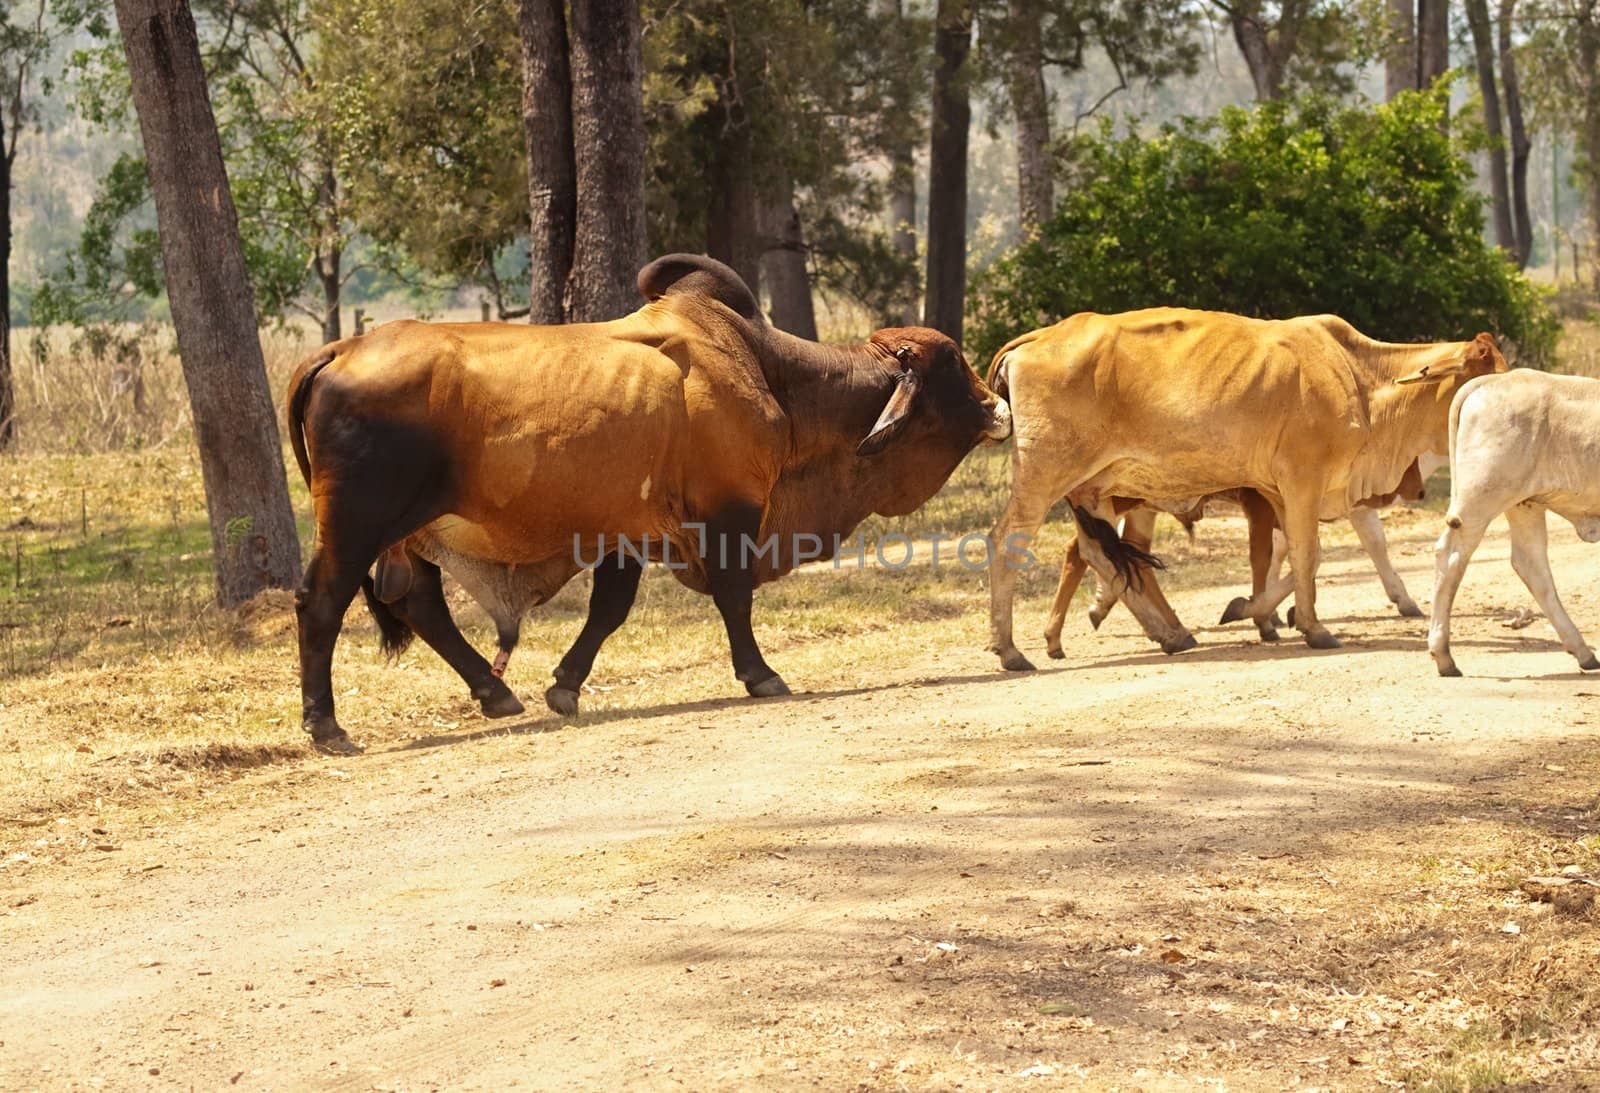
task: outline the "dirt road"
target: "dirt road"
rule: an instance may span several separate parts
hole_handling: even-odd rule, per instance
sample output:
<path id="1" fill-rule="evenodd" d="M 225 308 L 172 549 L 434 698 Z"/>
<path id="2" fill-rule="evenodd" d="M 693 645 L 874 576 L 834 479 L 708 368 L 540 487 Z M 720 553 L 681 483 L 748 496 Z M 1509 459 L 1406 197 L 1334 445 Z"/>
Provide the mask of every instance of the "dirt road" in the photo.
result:
<path id="1" fill-rule="evenodd" d="M 1068 657 L 1027 676 L 1003 676 L 982 646 L 983 618 L 931 619 L 775 657 L 799 695 L 760 703 L 737 698 L 593 716 L 564 727 L 547 716 L 386 743 L 349 762 L 311 759 L 219 780 L 202 793 L 61 817 L 13 852 L 0 881 L 0 1087 L 197 1089 L 820 1088 L 1282 1088 L 1537 1080 L 1562 1089 L 1600 1081 L 1594 921 L 1529 903 L 1514 887 L 1528 872 L 1599 863 L 1600 679 L 1582 677 L 1542 619 L 1523 631 L 1500 625 L 1528 597 L 1509 568 L 1503 529 L 1482 548 L 1459 601 L 1456 653 L 1469 679 L 1438 680 L 1423 648 L 1425 622 L 1393 616 L 1363 560 L 1347 550 L 1330 561 L 1321 612 L 1347 644 L 1336 652 L 1259 645 L 1249 624 L 1198 630 L 1200 649 L 1167 659 L 1120 612 L 1094 635 L 1078 611 L 1067 632 Z M 1600 637 L 1595 553 L 1552 524 L 1556 577 L 1580 626 Z M 1399 530 L 1396 561 L 1419 601 L 1431 591 L 1431 523 Z M 1189 588 L 1173 598 L 1191 626 L 1214 618 L 1233 587 Z M 1033 634 L 1045 605 L 1033 601 L 1018 619 Z"/>

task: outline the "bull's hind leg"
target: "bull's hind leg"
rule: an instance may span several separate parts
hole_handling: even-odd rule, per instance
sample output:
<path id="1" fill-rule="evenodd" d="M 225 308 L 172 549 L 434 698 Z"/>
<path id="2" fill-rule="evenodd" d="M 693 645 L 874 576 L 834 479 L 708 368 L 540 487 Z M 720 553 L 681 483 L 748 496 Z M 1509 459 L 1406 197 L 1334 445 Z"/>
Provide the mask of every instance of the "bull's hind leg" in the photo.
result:
<path id="1" fill-rule="evenodd" d="M 335 717 L 331 675 L 332 656 L 346 611 L 366 576 L 368 566 L 380 547 L 373 543 L 370 550 L 343 554 L 324 538 L 314 552 L 305 569 L 301 586 L 295 597 L 303 709 L 302 725 L 318 750 L 333 754 L 354 754 L 363 750 L 352 742 Z"/>
<path id="2" fill-rule="evenodd" d="M 1581 668 L 1587 671 L 1600 670 L 1599 662 L 1561 603 L 1548 562 L 1546 512 L 1543 506 L 1526 503 L 1511 507 L 1506 513 L 1511 536 L 1511 564 L 1537 601 L 1561 639 L 1564 646 L 1578 661 Z"/>
<path id="3" fill-rule="evenodd" d="M 579 689 L 590 673 L 596 656 L 603 643 L 625 621 L 634 602 L 643 569 L 639 561 L 624 552 L 607 556 L 594 571 L 588 615 L 579 636 L 554 671 L 555 684 L 545 691 L 546 701 L 551 710 L 564 716 L 572 716 L 578 712 Z"/>
<path id="4" fill-rule="evenodd" d="M 469 644 L 454 622 L 444 596 L 440 568 L 412 553 L 409 557 L 412 574 L 410 587 L 402 597 L 389 605 L 390 609 L 463 678 L 487 718 L 514 716 L 524 712 L 524 707 L 499 676 L 489 662 Z M 506 637 L 502 634 L 502 648 Z"/>

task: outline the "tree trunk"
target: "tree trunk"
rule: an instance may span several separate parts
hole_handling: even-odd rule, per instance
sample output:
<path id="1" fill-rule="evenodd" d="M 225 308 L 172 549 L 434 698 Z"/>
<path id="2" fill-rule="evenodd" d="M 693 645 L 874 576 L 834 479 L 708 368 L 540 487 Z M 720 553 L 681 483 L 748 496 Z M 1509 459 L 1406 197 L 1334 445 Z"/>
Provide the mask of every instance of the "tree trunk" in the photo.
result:
<path id="1" fill-rule="evenodd" d="M 707 254 L 731 266 L 755 293 L 759 293 L 759 267 L 760 249 L 757 233 L 756 191 L 753 172 L 753 142 L 749 119 L 744 106 L 737 71 L 718 79 L 718 101 L 712 112 L 719 130 L 712 162 L 709 166 L 710 193 L 707 211 Z"/>
<path id="2" fill-rule="evenodd" d="M 1018 174 L 1019 223 L 1023 240 L 1033 237 L 1053 210 L 1053 174 L 1049 156 L 1050 127 L 1049 102 L 1044 76 L 1040 12 L 1035 0 L 1010 0 L 1010 28 L 1015 52 L 1009 59 L 1011 104 L 1016 121 Z"/>
<path id="3" fill-rule="evenodd" d="M 1506 155 L 1489 12 L 1487 0 L 1465 0 L 1465 9 L 1474 46 L 1475 64 L 1479 81 L 1485 131 L 1489 144 L 1489 166 L 1492 202 L 1492 215 L 1497 245 L 1509 254 L 1515 254 L 1516 240 L 1511 217 Z"/>
<path id="4" fill-rule="evenodd" d="M 1531 256 L 1533 230 L 1529 205 L 1528 174 L 1531 145 L 1525 126 L 1521 108 L 1519 83 L 1515 66 L 1511 29 L 1516 0 L 1500 0 L 1498 42 L 1511 160 L 1510 194 L 1515 242 L 1512 254 L 1519 268 L 1525 268 Z"/>
<path id="5" fill-rule="evenodd" d="M 1387 47 L 1385 53 L 1385 101 L 1392 101 L 1400 92 L 1417 89 L 1417 49 L 1414 0 L 1387 0 Z"/>
<path id="6" fill-rule="evenodd" d="M 299 546 L 286 484 L 280 436 L 268 387 L 238 225 L 207 90 L 194 20 L 185 0 L 116 0 L 116 16 L 123 40 L 157 214 L 166 285 L 197 436 L 210 521 L 219 601 L 226 605 L 240 602 L 267 587 L 293 588 L 300 575 Z"/>
<path id="7" fill-rule="evenodd" d="M 1600 12 L 1593 3 L 1584 3 L 1576 14 L 1574 28 L 1578 37 L 1580 85 L 1582 97 L 1582 117 L 1579 138 L 1582 143 L 1583 161 L 1581 171 L 1589 217 L 1590 252 L 1594 291 L 1600 294 L 1600 69 Z M 1574 261 L 1574 275 L 1581 280 L 1581 271 Z"/>
<path id="8" fill-rule="evenodd" d="M 565 294 L 572 269 L 577 202 L 572 113 L 572 87 L 564 0 L 520 0 L 520 21 L 523 74 L 522 105 L 525 145 L 529 168 L 531 270 L 529 323 L 558 324 L 566 319 Z"/>
<path id="9" fill-rule="evenodd" d="M 1237 44 L 1250 72 L 1257 100 L 1263 102 L 1277 99 L 1281 95 L 1285 62 L 1292 53 L 1297 32 L 1295 10 L 1286 5 L 1280 14 L 1275 42 L 1265 21 L 1260 0 L 1241 2 L 1225 8 Z"/>
<path id="10" fill-rule="evenodd" d="M 322 221 L 322 229 L 314 257 L 314 265 L 324 298 L 323 325 L 323 344 L 340 340 L 341 336 L 342 247 L 340 243 L 337 178 L 331 165 L 325 165 L 317 194 L 317 205 Z"/>
<path id="11" fill-rule="evenodd" d="M 0 109 L 0 453 L 9 448 L 15 439 L 15 385 L 11 351 L 9 267 L 12 246 L 11 201 L 13 158 L 7 147 L 4 112 Z"/>
<path id="12" fill-rule="evenodd" d="M 971 111 L 966 63 L 971 44 L 972 12 L 969 0 L 939 0 L 937 9 L 928 196 L 927 263 L 924 322 L 960 343 L 964 325 L 968 143 Z"/>
<path id="13" fill-rule="evenodd" d="M 807 267 L 808 248 L 805 243 L 799 213 L 794 201 L 792 182 L 786 181 L 777 195 L 766 207 L 762 225 L 763 251 L 760 262 L 760 273 L 768 289 L 770 321 L 777 328 L 813 341 L 818 338 L 811 284 Z"/>
<path id="14" fill-rule="evenodd" d="M 917 250 L 916 223 L 916 181 L 914 151 L 910 144 L 895 147 L 890 156 L 889 201 L 890 235 L 892 246 L 907 268 L 911 270 L 907 295 L 898 309 L 882 316 L 882 325 L 916 325 L 920 318 L 916 298 L 919 287 L 915 277 Z"/>
<path id="15" fill-rule="evenodd" d="M 1418 73 L 1419 87 L 1428 88 L 1449 69 L 1449 0 L 1418 0 L 1417 28 L 1418 40 Z"/>

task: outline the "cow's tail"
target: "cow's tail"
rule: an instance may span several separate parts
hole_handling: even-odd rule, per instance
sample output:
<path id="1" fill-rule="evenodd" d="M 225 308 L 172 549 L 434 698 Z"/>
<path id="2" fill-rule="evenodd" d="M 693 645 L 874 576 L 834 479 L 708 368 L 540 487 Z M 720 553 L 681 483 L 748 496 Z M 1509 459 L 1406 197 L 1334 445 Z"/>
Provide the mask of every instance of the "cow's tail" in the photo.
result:
<path id="1" fill-rule="evenodd" d="M 378 597 L 373 577 L 369 574 L 363 578 L 362 589 L 366 605 L 378 629 L 381 650 L 387 659 L 396 658 L 409 647 L 415 635 L 411 627 Z"/>
<path id="2" fill-rule="evenodd" d="M 303 478 L 309 484 L 312 475 L 304 432 L 304 416 L 313 381 L 317 374 L 338 356 L 336 343 L 323 347 L 300 363 L 291 377 L 288 388 L 286 417 L 290 443 Z"/>
<path id="3" fill-rule="evenodd" d="M 1123 540 L 1111 524 L 1093 515 L 1081 506 L 1072 505 L 1072 510 L 1081 534 L 1089 536 L 1105 554 L 1110 561 L 1116 574 L 1128 588 L 1139 589 L 1143 583 L 1143 568 L 1164 569 L 1165 565 L 1158 557 Z"/>
<path id="4" fill-rule="evenodd" d="M 1008 355 L 1014 350 L 1036 339 L 1040 331 L 1031 331 L 1013 339 L 996 352 L 987 371 L 986 382 L 990 389 L 1009 403 L 1010 399 L 1009 384 L 1009 364 Z"/>

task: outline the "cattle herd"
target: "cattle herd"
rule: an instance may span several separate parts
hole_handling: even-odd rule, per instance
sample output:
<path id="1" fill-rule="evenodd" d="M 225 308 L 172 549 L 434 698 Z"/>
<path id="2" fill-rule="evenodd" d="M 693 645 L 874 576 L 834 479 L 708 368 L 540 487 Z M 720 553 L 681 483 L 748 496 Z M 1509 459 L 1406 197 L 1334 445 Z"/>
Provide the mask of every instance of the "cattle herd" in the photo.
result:
<path id="1" fill-rule="evenodd" d="M 1441 675 L 1459 675 L 1449 650 L 1450 608 L 1466 564 L 1492 518 L 1507 514 L 1514 567 L 1584 670 L 1600 665 L 1558 600 L 1546 557 L 1545 510 L 1567 517 L 1586 541 L 1600 541 L 1600 380 L 1511 372 L 1491 334 L 1463 343 L 1377 343 L 1332 315 L 1273 321 L 1165 307 L 1116 315 L 1080 314 L 1016 338 L 997 353 L 984 384 L 952 340 L 929 328 L 883 328 L 859 346 L 823 346 L 774 329 L 741 279 L 721 262 L 681 253 L 655 260 L 638 274 L 644 307 L 614 322 L 560 326 L 395 322 L 321 348 L 297 367 L 287 393 L 290 440 L 313 500 L 318 540 L 296 602 L 305 730 L 322 751 L 359 751 L 335 719 L 330 662 L 346 608 L 361 591 L 391 653 L 418 635 L 454 668 L 490 718 L 524 711 L 502 678 L 524 615 L 585 568 L 594 571 L 588 617 L 545 694 L 552 710 L 571 715 L 603 641 L 626 620 L 645 564 L 662 564 L 688 587 L 711 595 L 727 629 L 735 675 L 755 697 L 789 693 L 756 644 L 751 621 L 753 589 L 810 559 L 830 557 L 866 516 L 909 514 L 937 492 L 973 446 L 1014 437 L 1010 497 L 990 535 L 991 648 L 1009 671 L 1032 667 L 1013 642 L 1012 606 L 1017 570 L 1033 559 L 1026 546 L 1053 504 L 1065 497 L 1077 524 L 1045 636 L 1056 657 L 1067 603 L 1089 567 L 1099 579 L 1094 625 L 1120 600 L 1167 653 L 1196 644 L 1161 593 L 1149 544 L 1157 511 L 1193 523 L 1212 502 L 1238 505 L 1249 519 L 1252 594 L 1229 603 L 1223 620 L 1252 618 L 1264 640 L 1277 640 L 1277 607 L 1293 593 L 1288 620 L 1314 649 L 1339 645 L 1315 611 L 1319 521 L 1349 518 L 1401 614 L 1421 615 L 1387 558 L 1378 507 L 1420 494 L 1426 475 L 1448 454 L 1454 491 L 1439 547 L 1429 647 Z M 500 645 L 492 664 L 461 636 L 444 599 L 440 571 L 448 571 L 496 622 Z"/>

